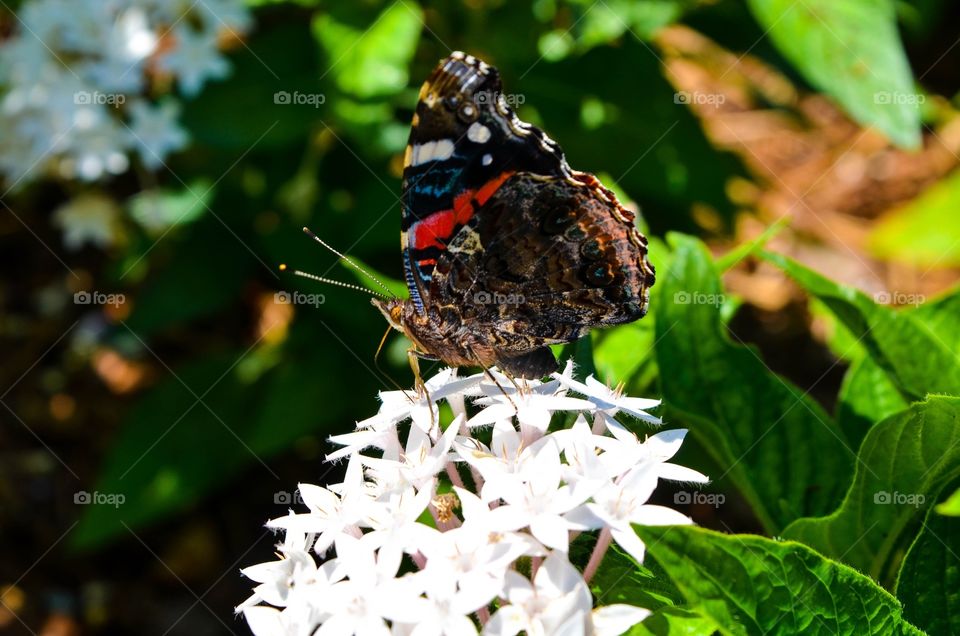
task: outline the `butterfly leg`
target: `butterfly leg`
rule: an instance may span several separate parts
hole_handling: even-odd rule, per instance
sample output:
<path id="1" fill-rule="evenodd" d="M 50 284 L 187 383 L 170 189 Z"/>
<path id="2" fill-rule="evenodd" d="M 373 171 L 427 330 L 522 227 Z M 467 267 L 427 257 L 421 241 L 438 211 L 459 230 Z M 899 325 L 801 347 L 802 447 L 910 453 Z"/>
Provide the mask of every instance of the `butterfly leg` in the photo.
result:
<path id="1" fill-rule="evenodd" d="M 418 351 L 414 347 L 407 350 L 408 361 L 409 365 L 414 375 L 415 381 L 415 388 L 418 397 L 426 397 L 429 401 L 429 395 L 421 374 L 419 366 L 419 360 L 420 356 Z"/>
<path id="2" fill-rule="evenodd" d="M 514 408 L 516 410 L 518 410 L 517 405 L 497 380 L 488 367 L 481 362 L 478 356 L 472 352 L 472 349 L 471 351 L 478 366 L 482 368 L 486 376 L 493 382 Z M 513 380 L 514 379 L 510 378 L 517 390 L 519 395 L 519 388 Z"/>

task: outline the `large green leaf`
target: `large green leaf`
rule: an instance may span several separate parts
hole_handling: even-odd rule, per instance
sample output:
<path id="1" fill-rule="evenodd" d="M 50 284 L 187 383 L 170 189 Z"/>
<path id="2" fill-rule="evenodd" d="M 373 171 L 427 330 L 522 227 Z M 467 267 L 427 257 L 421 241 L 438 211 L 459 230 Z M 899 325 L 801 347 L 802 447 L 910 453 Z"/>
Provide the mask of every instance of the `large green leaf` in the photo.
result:
<path id="1" fill-rule="evenodd" d="M 368 25 L 358 26 L 342 21 L 330 13 L 319 14 L 313 22 L 313 32 L 326 54 L 326 71 L 332 74 L 341 90 L 362 98 L 380 97 L 397 93 L 408 85 L 408 69 L 417 45 L 423 23 L 423 13 L 416 3 L 408 0 L 399 0 L 386 8 Z"/>
<path id="2" fill-rule="evenodd" d="M 731 343 L 721 322 L 719 307 L 723 294 L 719 278 L 705 247 L 693 238 L 671 234 L 670 242 L 674 249 L 670 268 L 659 277 L 653 301 L 657 336 L 656 351 L 664 400 L 669 410 L 688 422 L 692 433 L 698 437 L 752 505 L 756 514 L 772 534 L 800 516 L 825 513 L 837 505 L 852 474 L 852 452 L 845 444 L 842 434 L 824 409 L 795 386 L 771 372 L 752 349 Z"/>
<path id="3" fill-rule="evenodd" d="M 838 284 L 780 254 L 764 253 L 764 257 L 784 270 L 808 292 L 823 301 L 866 348 L 871 357 L 888 373 L 906 397 L 918 399 L 929 393 L 943 393 L 960 395 L 960 357 L 948 347 L 946 341 L 909 312 L 894 310 L 874 302 L 858 290 Z"/>
<path id="4" fill-rule="evenodd" d="M 896 593 L 904 607 L 904 616 L 933 636 L 956 634 L 960 633 L 960 518 L 941 516 L 932 507 L 928 512 L 922 528 L 905 557 L 898 576 Z"/>
<path id="5" fill-rule="evenodd" d="M 956 211 L 960 205 L 960 172 L 954 172 L 899 209 L 882 217 L 871 232 L 868 244 L 870 251 L 878 258 L 905 262 L 924 268 L 940 267 L 944 268 L 960 265 L 960 225 L 956 220 Z"/>
<path id="6" fill-rule="evenodd" d="M 893 552 L 903 542 L 905 529 L 920 516 L 934 496 L 946 483 L 960 473 L 960 397 L 933 396 L 875 425 L 867 434 L 859 451 L 854 480 L 840 507 L 829 516 L 796 520 L 784 532 L 784 536 L 804 542 L 826 555 L 842 560 L 880 580 Z"/>
<path id="7" fill-rule="evenodd" d="M 709 636 L 715 633 L 716 626 L 709 618 L 677 606 L 683 602 L 683 597 L 657 562 L 651 559 L 645 564 L 638 564 L 614 543 L 607 552 L 590 584 L 596 606 L 624 603 L 653 610 L 653 614 L 628 632 L 632 636 L 678 636 Z M 584 550 L 589 542 L 581 541 L 573 544 L 570 555 L 579 563 L 585 563 L 590 553 Z M 592 552 L 593 542 L 591 538 L 589 545 Z"/>
<path id="8" fill-rule="evenodd" d="M 853 446 L 858 446 L 870 428 L 876 423 L 908 407 L 909 403 L 900 392 L 887 373 L 870 357 L 863 357 L 852 364 L 845 376 L 840 390 L 836 415 L 838 423 Z"/>
<path id="9" fill-rule="evenodd" d="M 922 633 L 903 619 L 901 606 L 896 599 L 869 579 L 851 568 L 823 557 L 807 547 L 793 542 L 781 542 L 753 535 L 725 535 L 697 527 L 636 527 L 637 533 L 646 544 L 648 552 L 665 570 L 686 599 L 688 607 L 713 620 L 724 635 L 769 634 L 882 635 Z"/>
<path id="10" fill-rule="evenodd" d="M 748 0 L 751 10 L 781 53 L 796 67 L 813 86 L 830 94 L 860 123 L 875 127 L 900 146 L 916 149 L 920 143 L 920 106 L 922 99 L 915 93 L 912 74 L 897 31 L 895 10 L 893 0 Z"/>

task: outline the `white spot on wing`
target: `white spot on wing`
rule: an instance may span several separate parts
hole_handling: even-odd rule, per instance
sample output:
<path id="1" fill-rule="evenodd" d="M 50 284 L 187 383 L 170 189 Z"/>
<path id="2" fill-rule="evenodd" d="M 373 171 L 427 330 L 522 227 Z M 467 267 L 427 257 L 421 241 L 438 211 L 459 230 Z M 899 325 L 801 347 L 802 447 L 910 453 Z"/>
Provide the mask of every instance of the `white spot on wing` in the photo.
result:
<path id="1" fill-rule="evenodd" d="M 493 159 L 492 155 L 488 153 L 488 154 L 483 155 L 482 160 L 482 165 L 487 166 L 491 164 L 493 160 Z"/>
<path id="2" fill-rule="evenodd" d="M 454 145 L 452 141 L 448 139 L 443 139 L 432 141 L 422 144 L 414 145 L 411 154 L 411 166 L 416 166 L 431 161 L 442 161 L 450 158 L 454 151 Z"/>
<path id="3" fill-rule="evenodd" d="M 478 122 L 474 122 L 468 129 L 467 136 L 470 141 L 481 144 L 487 142 L 491 136 L 491 132 L 488 127 Z"/>

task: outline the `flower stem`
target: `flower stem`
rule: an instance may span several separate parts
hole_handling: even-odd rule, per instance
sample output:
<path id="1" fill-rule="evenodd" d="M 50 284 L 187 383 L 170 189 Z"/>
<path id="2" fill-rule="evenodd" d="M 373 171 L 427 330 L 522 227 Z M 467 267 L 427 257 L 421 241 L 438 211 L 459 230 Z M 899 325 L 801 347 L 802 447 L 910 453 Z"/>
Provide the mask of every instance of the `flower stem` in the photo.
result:
<path id="1" fill-rule="evenodd" d="M 599 566 L 604 556 L 612 541 L 612 534 L 609 528 L 605 527 L 601 531 L 598 537 L 596 544 L 583 574 L 584 582 L 589 583 Z"/>

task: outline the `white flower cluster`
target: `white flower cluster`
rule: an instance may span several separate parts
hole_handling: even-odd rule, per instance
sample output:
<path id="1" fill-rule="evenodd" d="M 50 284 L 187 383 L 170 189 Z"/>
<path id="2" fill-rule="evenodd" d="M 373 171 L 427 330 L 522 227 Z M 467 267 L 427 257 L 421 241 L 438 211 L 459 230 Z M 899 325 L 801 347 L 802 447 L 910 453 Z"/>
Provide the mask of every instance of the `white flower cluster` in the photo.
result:
<path id="1" fill-rule="evenodd" d="M 614 417 L 620 412 L 656 426 L 662 422 L 646 412 L 659 402 L 622 396 L 590 377 L 583 383 L 574 380 L 571 363 L 548 382 L 513 380 L 495 371 L 459 379 L 454 370 L 445 370 L 426 382 L 426 392 L 382 392 L 380 413 L 359 423 L 356 431 L 330 438 L 342 447 L 327 459 L 348 458 L 344 482 L 325 487 L 301 483 L 300 495 L 309 512 L 288 514 L 267 524 L 287 533 L 278 549 L 280 560 L 247 567 L 242 573 L 257 583 L 252 596 L 239 607 L 255 635 L 454 635 L 483 633 L 493 635 L 618 635 L 647 617 L 647 609 L 621 604 L 594 608 L 588 583 L 613 540 L 639 562 L 644 558 L 644 545 L 629 525 L 691 524 L 691 519 L 671 509 L 646 503 L 660 479 L 706 483 L 706 476 L 668 461 L 680 448 L 686 430 L 663 431 L 641 440 Z M 600 530 L 592 555 L 582 572 L 569 561 L 568 550 L 572 537 L 589 530 Z M 572 428 L 549 429 L 554 413 L 577 414 Z M 448 404 L 454 419 L 444 428 L 440 426 L 440 402 Z M 469 416 L 467 400 L 480 409 Z"/>
<path id="2" fill-rule="evenodd" d="M 157 169 L 169 153 L 182 148 L 188 141 L 186 132 L 178 125 L 179 104 L 171 98 L 154 104 L 145 95 L 158 93 L 175 81 L 184 95 L 195 95 L 206 80 L 225 76 L 230 68 L 220 50 L 218 38 L 247 30 L 252 19 L 242 0 L 27 0 L 17 12 L 18 32 L 0 44 L 0 83 L 4 88 L 0 104 L 0 172 L 12 186 L 46 173 L 89 181 L 128 170 L 130 152 L 136 152 L 147 169 Z"/>

